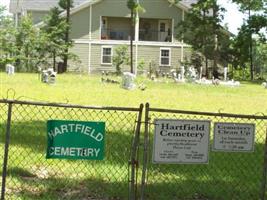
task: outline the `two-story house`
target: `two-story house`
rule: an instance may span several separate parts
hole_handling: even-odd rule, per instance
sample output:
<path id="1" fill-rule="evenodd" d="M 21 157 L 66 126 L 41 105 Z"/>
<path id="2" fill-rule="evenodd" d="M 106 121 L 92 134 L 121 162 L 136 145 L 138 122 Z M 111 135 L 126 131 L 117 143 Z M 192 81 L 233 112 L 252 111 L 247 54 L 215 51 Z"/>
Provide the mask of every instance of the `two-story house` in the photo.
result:
<path id="1" fill-rule="evenodd" d="M 99 71 L 114 71 L 115 67 L 112 64 L 112 58 L 115 48 L 120 45 L 130 45 L 130 30 L 131 28 L 130 11 L 127 7 L 127 0 L 74 0 L 74 6 L 71 10 L 71 29 L 70 36 L 74 43 L 74 47 L 70 50 L 80 57 L 81 62 L 80 66 L 83 71 L 89 73 Z M 190 54 L 190 50 L 189 46 L 180 41 L 175 38 L 175 27 L 179 21 L 183 20 L 186 12 L 192 3 L 196 2 L 196 0 L 184 0 L 176 5 L 171 4 L 170 0 L 139 0 L 140 5 L 145 9 L 145 13 L 139 13 L 135 25 L 135 31 L 133 45 L 134 71 L 136 72 L 139 61 L 144 61 L 147 69 L 151 61 L 156 64 L 157 68 L 163 71 L 168 71 L 181 65 L 181 61 Z M 50 8 L 57 5 L 57 0 L 11 0 L 10 10 L 18 21 L 21 14 L 31 13 L 35 22 L 39 22 L 43 16 L 47 13 Z M 71 65 L 69 69 L 77 67 Z"/>

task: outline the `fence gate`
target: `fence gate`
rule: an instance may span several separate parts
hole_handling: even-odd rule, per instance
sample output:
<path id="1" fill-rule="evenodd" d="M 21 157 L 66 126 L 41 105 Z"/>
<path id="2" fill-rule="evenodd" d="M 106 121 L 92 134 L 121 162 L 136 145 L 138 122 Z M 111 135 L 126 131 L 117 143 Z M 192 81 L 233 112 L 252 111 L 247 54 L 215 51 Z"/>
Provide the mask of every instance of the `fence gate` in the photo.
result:
<path id="1" fill-rule="evenodd" d="M 215 113 L 197 112 L 151 108 L 146 104 L 146 127 L 144 141 L 143 171 L 141 187 L 141 199 L 162 200 L 250 200 L 266 199 L 266 137 L 266 116 L 235 115 L 231 114 Z M 201 149 L 195 150 L 204 137 L 201 132 L 204 128 L 205 122 L 209 131 L 209 144 L 207 143 L 208 163 L 203 164 L 192 161 L 203 158 L 204 154 L 195 151 L 202 151 Z M 165 160 L 172 160 L 173 156 L 181 158 L 181 163 L 165 163 Z M 194 162 L 185 164 L 183 158 L 173 149 L 180 149 L 181 154 L 185 153 L 185 160 Z M 158 148 L 157 140 L 161 140 L 161 146 Z M 189 137 L 199 137 L 190 141 Z M 253 130 L 255 126 L 255 135 L 253 138 Z M 214 135 L 214 129 L 216 129 L 216 139 Z M 157 134 L 155 138 L 155 129 L 157 129 Z M 155 159 L 162 159 L 161 163 Z M 184 129 L 193 131 L 183 131 Z M 182 147 L 187 150 L 181 150 Z M 155 149 L 153 154 L 154 145 Z"/>
<path id="2" fill-rule="evenodd" d="M 137 147 L 139 142 L 140 128 L 140 124 L 143 106 L 136 108 L 106 107 L 93 107 L 73 105 L 53 104 L 20 101 L 0 100 L 0 133 L 1 141 L 0 145 L 1 153 L 2 174 L 1 181 L 1 199 L 22 199 L 33 200 L 40 199 L 44 200 L 63 199 L 79 200 L 84 199 L 126 199 L 130 198 L 134 199 L 136 194 L 136 173 Z M 103 160 L 78 160 L 56 159 L 46 159 L 47 129 L 47 120 L 59 120 L 98 121 L 105 122 L 105 154 Z"/>

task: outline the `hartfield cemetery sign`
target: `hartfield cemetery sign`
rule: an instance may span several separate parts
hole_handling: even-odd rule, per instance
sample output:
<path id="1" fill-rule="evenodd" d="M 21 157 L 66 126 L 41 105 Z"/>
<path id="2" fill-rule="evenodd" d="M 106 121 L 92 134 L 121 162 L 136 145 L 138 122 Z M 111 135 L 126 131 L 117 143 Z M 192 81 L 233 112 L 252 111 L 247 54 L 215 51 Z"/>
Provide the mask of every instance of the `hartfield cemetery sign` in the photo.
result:
<path id="1" fill-rule="evenodd" d="M 105 122 L 96 122 L 74 121 L 50 120 L 47 123 L 48 142 L 47 149 L 47 153 L 46 158 L 73 159 L 78 159 L 99 160 L 103 160 L 104 156 L 104 150 L 105 128 Z"/>
<path id="2" fill-rule="evenodd" d="M 194 120 L 183 120 L 161 119 L 156 119 L 154 123 L 155 123 L 154 141 L 153 154 L 153 163 L 183 163 L 187 164 L 208 163 L 209 142 L 210 132 L 210 121 Z"/>

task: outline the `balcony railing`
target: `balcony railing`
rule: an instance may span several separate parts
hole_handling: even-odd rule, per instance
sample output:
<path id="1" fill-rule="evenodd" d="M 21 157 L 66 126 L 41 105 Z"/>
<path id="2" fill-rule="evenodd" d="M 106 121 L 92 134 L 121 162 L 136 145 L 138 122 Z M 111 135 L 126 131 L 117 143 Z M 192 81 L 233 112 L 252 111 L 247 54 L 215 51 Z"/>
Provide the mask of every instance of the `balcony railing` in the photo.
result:
<path id="1" fill-rule="evenodd" d="M 171 33 L 170 31 L 164 32 L 160 31 L 148 30 L 140 29 L 139 32 L 139 41 L 147 41 L 166 42 L 172 42 L 172 38 Z M 102 29 L 101 32 L 101 39 L 104 40 L 125 40 L 129 41 L 130 39 L 130 30 L 122 30 L 106 29 Z M 134 37 L 133 40 L 135 39 Z"/>
<path id="2" fill-rule="evenodd" d="M 139 40 L 142 41 L 150 41 L 167 42 L 172 42 L 172 33 L 169 31 L 164 32 L 155 30 L 150 30 L 140 29 L 139 32 Z"/>
<path id="3" fill-rule="evenodd" d="M 101 39 L 104 40 L 130 40 L 130 30 L 119 30 L 115 29 L 117 30 L 111 29 L 102 29 L 101 34 Z"/>

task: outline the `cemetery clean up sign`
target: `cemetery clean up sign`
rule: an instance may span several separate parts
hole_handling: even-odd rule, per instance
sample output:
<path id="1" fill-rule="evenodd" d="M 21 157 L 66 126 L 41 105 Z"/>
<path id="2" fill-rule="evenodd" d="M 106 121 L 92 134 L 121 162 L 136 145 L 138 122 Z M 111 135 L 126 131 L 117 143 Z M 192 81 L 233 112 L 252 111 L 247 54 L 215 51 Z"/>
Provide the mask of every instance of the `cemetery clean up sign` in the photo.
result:
<path id="1" fill-rule="evenodd" d="M 176 163 L 187 164 L 208 163 L 209 142 L 210 132 L 210 121 L 194 120 L 187 120 L 157 119 L 154 121 L 155 125 L 154 139 L 153 154 L 153 163 Z"/>
<path id="2" fill-rule="evenodd" d="M 255 124 L 243 123 L 215 123 L 214 126 L 214 137 L 213 150 L 218 151 L 242 152 L 246 152 L 253 151 L 254 149 L 255 128 Z"/>
<path id="3" fill-rule="evenodd" d="M 54 120 L 49 120 L 47 123 L 47 133 L 48 141 L 46 158 L 72 159 L 104 160 L 104 150 L 105 128 L 105 122 L 94 122 L 76 121 Z"/>

